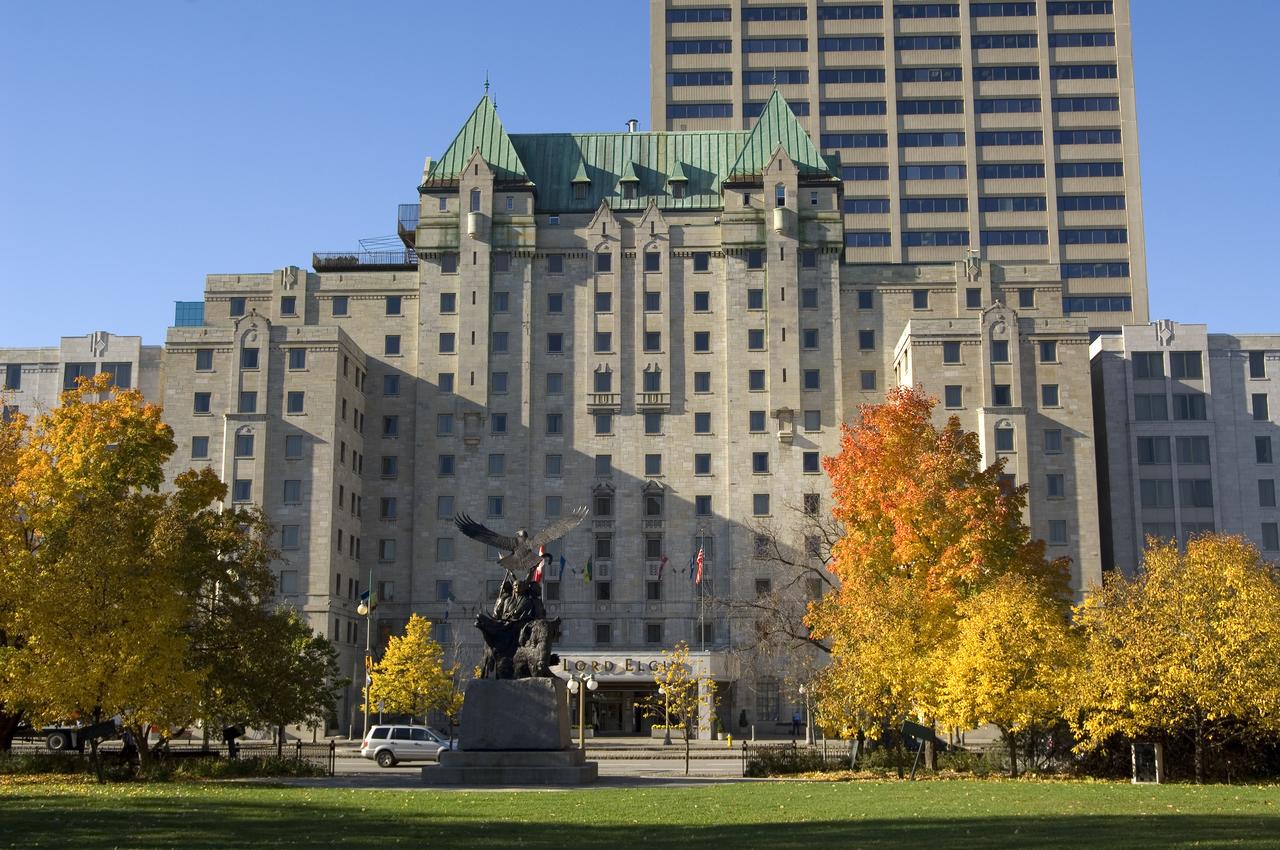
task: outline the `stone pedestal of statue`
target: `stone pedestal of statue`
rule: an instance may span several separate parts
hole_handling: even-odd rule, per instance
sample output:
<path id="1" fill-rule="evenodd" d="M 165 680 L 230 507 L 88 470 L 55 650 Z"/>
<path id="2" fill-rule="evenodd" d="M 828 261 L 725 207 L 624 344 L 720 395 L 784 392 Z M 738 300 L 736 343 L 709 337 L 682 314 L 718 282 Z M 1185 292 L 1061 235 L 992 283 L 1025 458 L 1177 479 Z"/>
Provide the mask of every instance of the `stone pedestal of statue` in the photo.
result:
<path id="1" fill-rule="evenodd" d="M 476 679 L 467 684 L 463 705 L 458 750 L 440 752 L 439 763 L 422 768 L 423 783 L 435 786 L 540 786 L 579 785 L 594 782 L 598 776 L 598 764 L 585 760 L 585 753 L 571 744 L 567 691 L 564 681 L 554 677 L 508 680 Z"/>

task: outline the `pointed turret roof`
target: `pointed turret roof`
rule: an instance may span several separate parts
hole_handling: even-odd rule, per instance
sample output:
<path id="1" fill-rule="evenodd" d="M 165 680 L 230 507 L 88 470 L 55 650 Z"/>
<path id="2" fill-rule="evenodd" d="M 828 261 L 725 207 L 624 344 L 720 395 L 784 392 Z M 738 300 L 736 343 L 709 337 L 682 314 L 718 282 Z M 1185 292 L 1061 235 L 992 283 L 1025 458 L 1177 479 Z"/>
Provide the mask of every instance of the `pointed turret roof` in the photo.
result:
<path id="1" fill-rule="evenodd" d="M 587 171 L 586 163 L 583 159 L 579 158 L 578 162 L 578 166 L 573 176 L 570 181 L 572 184 L 585 183 L 589 184 L 591 179 Z"/>
<path id="2" fill-rule="evenodd" d="M 498 116 L 492 100 L 487 93 L 481 99 L 443 156 L 433 166 L 425 183 L 456 179 L 464 169 L 474 153 L 478 151 L 493 171 L 497 180 L 505 182 L 529 182 L 528 173 Z"/>
<path id="3" fill-rule="evenodd" d="M 668 182 L 688 182 L 688 178 L 681 162 L 677 159 L 668 176 Z"/>
<path id="4" fill-rule="evenodd" d="M 808 135 L 798 122 L 788 103 L 778 90 L 774 90 L 742 147 L 736 161 L 729 172 L 731 178 L 759 175 L 769 163 L 778 147 L 782 146 L 797 167 L 801 176 L 825 176 L 837 179 L 827 161 L 819 152 Z"/>
<path id="5" fill-rule="evenodd" d="M 627 160 L 618 182 L 633 182 L 638 183 L 639 179 L 636 173 L 634 161 Z"/>

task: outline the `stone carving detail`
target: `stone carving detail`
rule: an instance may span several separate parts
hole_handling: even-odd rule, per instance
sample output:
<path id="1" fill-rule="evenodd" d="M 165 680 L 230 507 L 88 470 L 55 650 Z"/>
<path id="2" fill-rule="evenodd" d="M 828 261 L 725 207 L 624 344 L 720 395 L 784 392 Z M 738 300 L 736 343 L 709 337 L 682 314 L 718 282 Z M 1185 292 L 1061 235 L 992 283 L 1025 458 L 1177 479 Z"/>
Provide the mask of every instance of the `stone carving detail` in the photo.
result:
<path id="1" fill-rule="evenodd" d="M 286 291 L 290 291 L 297 288 L 299 280 L 299 270 L 297 267 L 289 266 L 282 270 L 282 289 Z"/>
<path id="2" fill-rule="evenodd" d="M 1175 335 L 1174 324 L 1172 320 L 1166 319 L 1161 319 L 1156 324 L 1156 331 L 1159 344 L 1164 347 L 1169 347 L 1173 342 Z"/>
<path id="3" fill-rule="evenodd" d="M 491 614 L 479 613 L 475 624 L 484 637 L 486 647 L 480 677 L 497 679 L 548 678 L 559 657 L 551 651 L 555 640 L 560 636 L 560 618 L 547 619 L 541 593 L 542 572 L 549 570 L 550 557 L 545 550 L 545 545 L 563 536 L 579 524 L 588 514 L 587 507 L 580 507 L 568 516 L 543 529 L 531 538 L 523 527 L 513 536 L 499 534 L 464 514 L 457 515 L 454 520 L 456 526 L 465 536 L 504 551 L 498 562 L 507 569 Z"/>
<path id="4" fill-rule="evenodd" d="M 90 335 L 90 349 L 94 357 L 99 358 L 105 356 L 108 348 L 110 334 L 102 331 L 94 332 Z"/>
<path id="5" fill-rule="evenodd" d="M 967 254 L 965 262 L 965 271 L 966 279 L 970 282 L 977 282 L 981 276 L 981 265 L 978 252 L 971 249 Z"/>

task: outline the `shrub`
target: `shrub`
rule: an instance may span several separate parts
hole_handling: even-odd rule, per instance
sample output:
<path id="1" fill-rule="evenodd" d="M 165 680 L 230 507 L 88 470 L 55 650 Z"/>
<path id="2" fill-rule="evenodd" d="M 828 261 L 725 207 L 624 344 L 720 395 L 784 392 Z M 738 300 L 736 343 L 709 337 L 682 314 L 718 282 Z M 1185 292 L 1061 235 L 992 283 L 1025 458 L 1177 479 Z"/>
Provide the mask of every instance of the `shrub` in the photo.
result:
<path id="1" fill-rule="evenodd" d="M 33 774 L 81 774 L 90 771 L 89 759 L 79 753 L 69 752 L 45 753 L 0 753 L 0 775 Z"/>

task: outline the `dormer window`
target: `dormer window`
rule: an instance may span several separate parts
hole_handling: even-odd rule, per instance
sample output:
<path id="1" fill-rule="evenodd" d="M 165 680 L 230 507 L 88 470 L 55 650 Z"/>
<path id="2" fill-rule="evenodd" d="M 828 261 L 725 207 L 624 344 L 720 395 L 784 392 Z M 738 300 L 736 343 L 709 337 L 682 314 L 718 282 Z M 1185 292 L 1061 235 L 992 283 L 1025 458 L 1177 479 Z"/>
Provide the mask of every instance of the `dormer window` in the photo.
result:
<path id="1" fill-rule="evenodd" d="M 638 188 L 636 183 L 632 182 L 627 182 L 622 184 L 623 198 L 627 200 L 635 200 L 638 196 Z"/>
<path id="2" fill-rule="evenodd" d="M 583 183 L 575 183 L 573 186 L 573 197 L 575 201 L 587 201 L 589 184 Z"/>
<path id="3" fill-rule="evenodd" d="M 682 199 L 685 195 L 685 187 L 683 182 L 675 182 L 671 184 L 671 193 L 674 199 Z"/>

